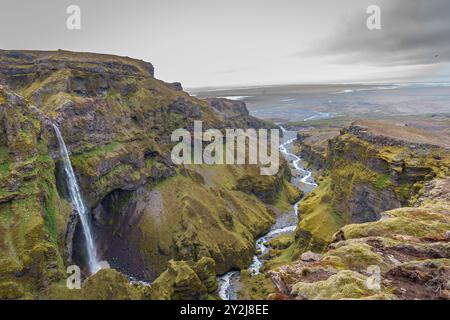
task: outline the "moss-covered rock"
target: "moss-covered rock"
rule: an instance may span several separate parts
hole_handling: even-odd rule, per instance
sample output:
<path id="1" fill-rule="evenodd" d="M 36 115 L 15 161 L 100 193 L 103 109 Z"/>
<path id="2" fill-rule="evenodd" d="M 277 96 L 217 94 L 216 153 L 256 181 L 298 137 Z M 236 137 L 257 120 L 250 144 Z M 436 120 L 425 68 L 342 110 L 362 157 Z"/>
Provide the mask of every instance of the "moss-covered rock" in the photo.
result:
<path id="1" fill-rule="evenodd" d="M 255 276 L 252 275 L 246 270 L 241 271 L 239 288 L 238 290 L 239 298 L 243 300 L 263 300 L 267 299 L 269 295 L 276 292 L 275 287 L 269 276 L 265 273 L 261 273 Z"/>
<path id="2" fill-rule="evenodd" d="M 354 271 L 345 270 L 331 276 L 326 280 L 310 283 L 301 282 L 294 285 L 291 294 L 300 298 L 311 300 L 328 300 L 351 299 L 360 299 L 365 298 L 372 299 L 374 295 L 379 299 L 395 299 L 396 297 L 388 292 L 380 294 L 380 293 L 368 288 L 366 284 L 367 277 Z"/>
<path id="3" fill-rule="evenodd" d="M 204 258 L 194 264 L 183 261 L 169 261 L 167 270 L 162 273 L 152 284 L 145 294 L 147 298 L 159 300 L 191 300 L 206 299 L 208 295 L 215 292 L 217 288 L 217 284 L 214 271 L 215 267 L 213 259 Z"/>
<path id="4" fill-rule="evenodd" d="M 22 298 L 25 294 L 23 287 L 19 283 L 12 281 L 7 281 L 3 282 L 0 282 L 0 298 L 3 299 L 17 299 Z"/>
<path id="5" fill-rule="evenodd" d="M 47 139 L 46 135 L 41 134 L 42 122 L 36 110 L 21 97 L 4 87 L 0 87 L 0 91 L 5 98 L 0 107 L 0 122 L 3 129 L 0 133 L 0 192 L 0 247 L 2 254 L 0 261 L 0 280 L 7 289 L 3 290 L 6 298 L 15 298 L 36 297 L 38 291 L 46 287 L 52 282 L 61 278 L 63 274 L 63 259 L 65 255 L 66 241 L 65 237 L 67 225 L 72 209 L 58 194 L 54 175 L 55 165 L 52 159 L 48 156 Z"/>
<path id="6" fill-rule="evenodd" d="M 350 242 L 345 245 L 340 246 L 335 249 L 327 251 L 322 258 L 321 262 L 325 264 L 329 264 L 336 268 L 342 269 L 361 270 L 365 270 L 372 265 L 376 265 L 381 267 L 384 263 L 381 255 L 373 251 L 369 245 L 362 243 Z"/>
<path id="7" fill-rule="evenodd" d="M 354 224 L 343 227 L 339 233 L 335 237 L 343 236 L 345 239 L 349 239 L 373 236 L 382 236 L 386 237 L 393 236 L 397 234 L 401 234 L 406 236 L 423 237 L 442 237 L 445 232 L 450 229 L 450 221 L 448 217 L 429 209 L 407 208 L 401 208 L 389 211 L 384 214 L 384 218 L 379 221 L 363 224 Z"/>
<path id="8" fill-rule="evenodd" d="M 333 242 L 329 244 L 320 258 L 309 261 L 295 261 L 269 272 L 279 292 L 288 298 L 297 297 L 311 299 L 343 299 L 352 298 L 377 299 L 394 297 L 400 299 L 449 299 L 448 287 L 450 247 L 446 235 L 450 227 L 450 216 L 448 211 L 449 203 L 447 195 L 449 184 L 448 183 L 438 183 L 434 185 L 438 190 L 430 190 L 427 205 L 423 207 L 394 209 L 381 214 L 382 220 L 360 224 L 352 224 L 344 226 L 334 235 Z M 379 286 L 367 286 L 366 281 L 369 276 L 374 277 Z M 377 287 L 381 288 L 381 292 L 371 292 Z M 339 286 L 342 290 L 338 291 Z"/>
<path id="9" fill-rule="evenodd" d="M 68 289 L 65 282 L 57 283 L 54 284 L 45 291 L 46 298 L 58 300 L 134 300 L 143 299 L 144 295 L 144 289 L 131 285 L 127 277 L 113 269 L 102 269 L 84 281 L 80 289 Z"/>

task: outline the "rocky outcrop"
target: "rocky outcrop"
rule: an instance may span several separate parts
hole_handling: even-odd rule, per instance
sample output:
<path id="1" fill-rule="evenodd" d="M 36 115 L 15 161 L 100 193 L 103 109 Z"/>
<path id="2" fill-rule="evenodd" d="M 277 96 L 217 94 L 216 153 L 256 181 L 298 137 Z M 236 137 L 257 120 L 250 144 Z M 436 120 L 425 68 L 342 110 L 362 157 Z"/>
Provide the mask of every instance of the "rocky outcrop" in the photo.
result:
<path id="1" fill-rule="evenodd" d="M 319 187 L 309 194 L 300 204 L 300 220 L 296 243 L 298 252 L 309 250 L 321 251 L 331 240 L 332 234 L 345 224 L 378 221 L 381 217 L 381 212 L 414 204 L 425 191 L 425 185 L 437 177 L 445 177 L 448 173 L 450 154 L 444 145 L 433 145 L 424 143 L 426 138 L 423 133 L 415 142 L 415 137 L 409 134 L 413 126 L 396 126 L 394 131 L 388 124 L 365 122 L 364 129 L 355 124 L 343 130 L 336 136 L 327 141 L 326 151 L 320 152 L 327 157 L 322 160 L 312 154 L 307 158 L 320 169 Z M 311 137 L 301 134 L 301 149 L 306 152 L 311 149 L 317 150 L 318 146 L 314 146 L 313 141 L 323 147 L 323 139 Z M 396 140 L 393 133 L 401 137 L 406 136 L 407 140 Z M 389 128 L 386 137 L 382 135 L 383 127 Z M 430 133 L 429 141 L 435 141 Z"/>
<path id="2" fill-rule="evenodd" d="M 276 128 L 274 125 L 258 119 L 254 117 L 250 116 L 249 112 L 246 106 L 245 102 L 237 100 L 230 100 L 222 98 L 207 98 L 206 101 L 219 116 L 223 118 L 224 122 L 227 126 L 235 127 L 244 129 L 249 128 L 255 128 L 255 129 L 271 127 Z"/>
<path id="3" fill-rule="evenodd" d="M 450 179 L 437 181 L 438 190 L 433 197 L 429 197 L 427 206 L 401 208 L 383 212 L 381 220 L 362 224 L 351 224 L 344 227 L 335 234 L 333 241 L 326 249 L 320 259 L 302 259 L 270 273 L 279 293 L 272 298 L 308 299 L 450 299 L 450 290 L 448 282 L 450 274 L 450 244 L 446 234 L 450 227 L 449 200 L 439 195 L 443 188 L 449 193 Z"/>
<path id="4" fill-rule="evenodd" d="M 302 132 L 297 133 L 297 140 L 295 143 L 299 150 L 298 154 L 304 162 L 308 164 L 309 167 L 318 170 L 322 170 L 326 168 L 327 164 L 327 146 L 322 143 L 310 143 L 308 138 L 312 138 L 310 134 Z"/>
<path id="5" fill-rule="evenodd" d="M 264 202 L 270 204 L 275 205 L 280 196 L 280 189 L 283 193 L 287 198 L 287 203 L 294 204 L 304 195 L 298 188 L 292 187 L 289 183 L 285 183 L 291 180 L 291 175 L 290 170 L 285 160 L 283 159 L 277 175 L 273 176 L 261 176 L 256 173 L 250 168 L 245 175 L 238 179 L 236 189 L 249 194 L 253 194 Z"/>
<path id="6" fill-rule="evenodd" d="M 424 131 L 420 128 L 441 127 L 440 123 L 419 123 L 420 127 L 387 123 L 366 121 L 342 130 L 338 135 L 328 140 L 325 165 L 320 172 L 319 186 L 302 200 L 299 208 L 300 218 L 293 245 L 286 250 L 291 256 L 291 262 L 273 269 L 269 273 L 278 292 L 269 296 L 274 299 L 449 299 L 450 252 L 448 232 L 450 225 L 449 199 L 450 181 L 448 174 L 450 156 L 445 139 L 438 140 L 439 132 Z M 303 144 L 319 143 L 321 139 L 307 138 L 301 134 Z"/>
<path id="7" fill-rule="evenodd" d="M 45 136 L 42 132 L 42 124 L 37 114 L 23 98 L 3 86 L 0 86 L 0 248 L 2 253 L 0 259 L 0 299 L 10 299 L 32 297 L 32 292 L 45 288 L 49 283 L 60 280 L 64 275 L 61 257 L 65 257 L 65 237 L 67 225 L 72 211 L 69 205 L 58 196 L 55 178 L 55 164 L 48 154 L 48 149 Z"/>
<path id="8" fill-rule="evenodd" d="M 210 258 L 202 258 L 195 264 L 189 263 L 182 261 L 169 261 L 167 270 L 156 279 L 146 293 L 146 297 L 155 300 L 199 300 L 208 298 L 208 295 L 213 296 L 217 290 L 217 280 L 214 269 L 216 269 L 214 260 Z"/>

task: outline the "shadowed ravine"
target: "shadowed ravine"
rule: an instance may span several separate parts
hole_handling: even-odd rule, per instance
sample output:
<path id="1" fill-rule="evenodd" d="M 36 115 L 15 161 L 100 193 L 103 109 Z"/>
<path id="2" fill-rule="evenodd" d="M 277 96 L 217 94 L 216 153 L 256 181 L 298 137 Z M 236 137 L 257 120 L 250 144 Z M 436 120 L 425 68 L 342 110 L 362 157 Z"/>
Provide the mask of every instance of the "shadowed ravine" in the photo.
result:
<path id="1" fill-rule="evenodd" d="M 269 232 L 263 236 L 257 239 L 255 246 L 257 254 L 253 257 L 253 261 L 249 268 L 250 273 L 253 275 L 259 274 L 260 270 L 264 263 L 262 256 L 268 253 L 269 249 L 265 244 L 272 239 L 284 234 L 290 234 L 295 231 L 298 221 L 298 208 L 299 202 L 293 205 L 293 210 L 289 213 L 279 216 Z M 294 174 L 292 181 L 297 187 L 301 188 L 306 192 L 312 191 L 317 185 L 310 171 L 304 169 L 300 164 L 301 158 L 291 152 L 292 143 L 296 140 L 296 131 L 288 131 L 280 125 L 280 128 L 284 135 L 284 141 L 280 146 L 280 151 L 287 160 L 291 162 L 293 167 L 297 174 Z M 239 271 L 233 270 L 219 277 L 219 296 L 224 300 L 238 300 L 237 284 L 239 281 L 240 275 Z"/>

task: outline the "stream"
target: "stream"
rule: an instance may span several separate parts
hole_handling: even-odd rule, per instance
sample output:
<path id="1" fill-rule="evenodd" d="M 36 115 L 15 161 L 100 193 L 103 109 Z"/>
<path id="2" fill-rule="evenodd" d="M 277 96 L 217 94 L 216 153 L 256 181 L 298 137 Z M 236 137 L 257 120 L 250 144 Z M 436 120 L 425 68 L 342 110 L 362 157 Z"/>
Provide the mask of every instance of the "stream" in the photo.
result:
<path id="1" fill-rule="evenodd" d="M 276 237 L 285 234 L 294 233 L 298 222 L 298 203 L 294 204 L 291 212 L 281 215 L 277 218 L 275 223 L 271 228 L 268 233 L 256 240 L 256 253 L 249 268 L 250 273 L 254 276 L 260 273 L 260 270 L 264 263 L 263 256 L 270 251 L 270 247 L 266 246 L 267 242 Z M 297 131 L 289 131 L 281 126 L 280 127 L 284 135 L 283 142 L 279 148 L 284 158 L 292 163 L 292 183 L 306 193 L 312 191 L 317 185 L 312 175 L 312 172 L 302 167 L 300 157 L 292 153 L 292 147 L 297 135 Z M 237 289 L 240 277 L 240 271 L 233 270 L 219 277 L 219 287 L 218 292 L 220 297 L 224 300 L 238 300 L 238 296 Z"/>

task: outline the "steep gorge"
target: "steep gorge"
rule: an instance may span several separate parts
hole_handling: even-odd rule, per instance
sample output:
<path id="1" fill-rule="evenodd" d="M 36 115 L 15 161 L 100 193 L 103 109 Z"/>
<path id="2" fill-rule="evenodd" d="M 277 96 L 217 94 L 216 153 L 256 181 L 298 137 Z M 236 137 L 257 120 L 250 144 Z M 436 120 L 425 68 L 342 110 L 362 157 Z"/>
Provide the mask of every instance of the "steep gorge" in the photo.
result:
<path id="1" fill-rule="evenodd" d="M 300 151 L 310 162 L 310 166 L 321 169 L 316 173 L 321 174 L 318 188 L 306 196 L 299 208 L 300 215 L 294 243 L 285 251 L 291 260 L 268 271 L 278 291 L 269 297 L 277 299 L 450 299 L 448 281 L 450 273 L 449 231 L 450 227 L 449 179 L 450 153 L 446 138 L 440 137 L 442 126 L 447 126 L 447 120 L 416 123 L 401 123 L 385 121 L 364 121 L 355 123 L 323 139 L 309 139 L 304 133 L 300 134 Z M 326 147 L 318 148 L 316 144 L 324 145 L 324 140 Z M 421 130 L 426 126 L 428 130 Z"/>
<path id="2" fill-rule="evenodd" d="M 298 243 L 300 251 L 311 249 L 319 251 L 331 240 L 333 234 L 341 227 L 348 224 L 369 222 L 379 220 L 383 211 L 413 205 L 424 191 L 426 184 L 436 178 L 448 176 L 449 160 L 448 148 L 442 145 L 422 143 L 415 141 L 407 141 L 374 132 L 380 126 L 391 126 L 395 124 L 368 121 L 351 125 L 321 140 L 310 139 L 305 141 L 305 135 L 300 135 L 300 154 L 309 161 L 310 168 L 316 169 L 321 177 L 319 185 L 300 205 L 301 219 L 298 230 Z M 413 128 L 398 123 L 396 130 L 401 131 L 413 130 Z"/>
<path id="3" fill-rule="evenodd" d="M 254 251 L 254 239 L 269 228 L 280 208 L 287 208 L 299 196 L 289 185 L 289 171 L 284 162 L 277 177 L 259 177 L 259 169 L 253 166 L 175 166 L 170 159 L 170 134 L 177 128 L 192 129 L 193 120 L 202 120 L 204 128 L 267 127 L 271 125 L 250 117 L 243 103 L 223 100 L 206 101 L 197 99 L 182 91 L 180 84 L 169 84 L 154 78 L 152 65 L 146 62 L 115 56 L 68 52 L 0 51 L 0 178 L 1 247 L 5 253 L 0 260 L 0 298 L 70 297 L 82 298 L 84 293 L 103 298 L 101 290 L 103 281 L 117 281 L 117 292 L 129 292 L 131 297 L 164 298 L 188 297 L 203 298 L 214 293 L 216 275 L 233 268 L 243 268 L 250 264 Z M 162 290 L 136 291 L 113 270 L 103 270 L 89 279 L 79 294 L 65 290 L 65 266 L 75 263 L 86 267 L 86 257 L 76 211 L 72 210 L 64 184 L 57 142 L 51 123 L 57 124 L 66 143 L 87 206 L 91 212 L 94 232 L 100 258 L 108 260 L 112 267 L 139 279 L 154 280 Z M 252 184 L 258 187 L 259 193 L 253 194 Z M 196 282 L 198 289 L 185 289 Z"/>

